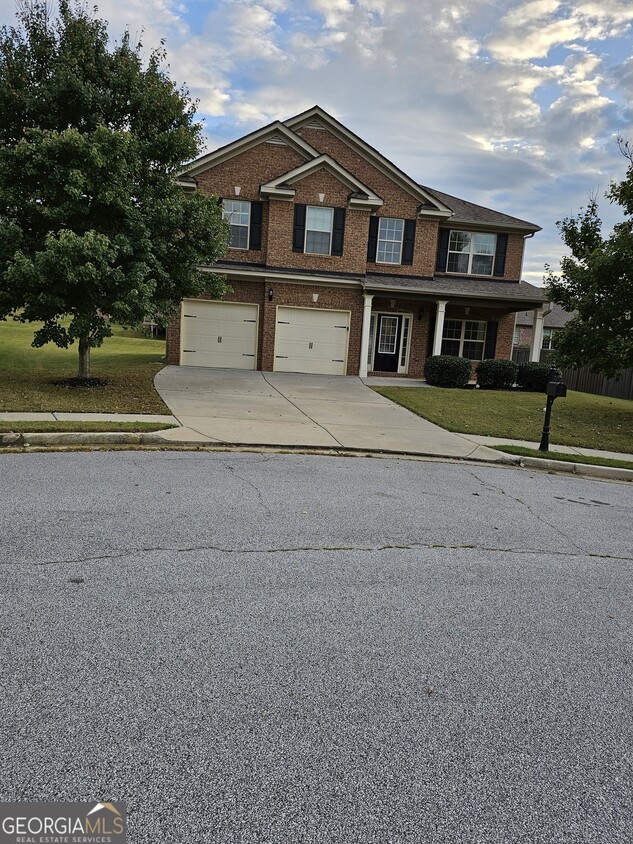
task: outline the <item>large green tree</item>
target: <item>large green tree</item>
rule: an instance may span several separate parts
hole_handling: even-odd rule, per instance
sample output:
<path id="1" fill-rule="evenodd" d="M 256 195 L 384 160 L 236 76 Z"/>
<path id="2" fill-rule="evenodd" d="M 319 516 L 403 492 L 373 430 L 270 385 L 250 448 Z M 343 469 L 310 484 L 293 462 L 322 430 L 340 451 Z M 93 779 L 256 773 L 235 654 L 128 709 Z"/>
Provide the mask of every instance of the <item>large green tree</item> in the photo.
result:
<path id="1" fill-rule="evenodd" d="M 78 3 L 60 0 L 58 14 L 53 16 L 46 0 L 26 0 L 18 14 L 18 26 L 0 29 L 0 318 L 43 323 L 34 333 L 34 347 L 52 342 L 64 348 L 78 342 L 80 379 L 90 376 L 90 350 L 111 334 L 110 323 L 134 326 L 148 313 L 168 314 L 183 297 L 198 295 L 204 288 L 223 293 L 222 279 L 198 271 L 200 264 L 211 264 L 227 250 L 227 230 L 216 199 L 197 192 L 186 198 L 174 179 L 181 167 L 202 151 L 201 127 L 195 120 L 195 106 L 185 89 L 178 88 L 167 75 L 164 48 L 154 49 L 144 61 L 141 44 L 132 44 L 126 31 L 119 43 L 110 46 L 105 22 Z"/>
<path id="2" fill-rule="evenodd" d="M 615 227 L 608 239 L 602 237 L 602 225 L 595 196 L 591 198 L 587 206 L 575 217 L 567 218 L 557 223 L 563 239 L 572 254 L 561 258 L 561 274 L 555 274 L 547 267 L 546 281 L 550 299 L 575 315 L 556 336 L 556 362 L 563 367 L 576 368 L 587 365 L 594 371 L 609 377 L 614 377 L 619 369 L 633 366 L 633 159 L 629 143 L 620 142 L 620 148 L 629 161 L 626 178 L 612 185 L 606 196 L 622 207 L 625 219 Z"/>

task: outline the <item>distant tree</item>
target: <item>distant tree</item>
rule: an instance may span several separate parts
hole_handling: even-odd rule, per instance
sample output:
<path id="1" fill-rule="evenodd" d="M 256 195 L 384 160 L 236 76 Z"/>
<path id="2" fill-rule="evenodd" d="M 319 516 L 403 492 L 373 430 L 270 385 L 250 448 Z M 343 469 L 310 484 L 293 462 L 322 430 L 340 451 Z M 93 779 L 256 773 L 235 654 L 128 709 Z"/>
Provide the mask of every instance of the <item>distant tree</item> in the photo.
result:
<path id="1" fill-rule="evenodd" d="M 227 228 L 216 199 L 197 192 L 187 199 L 173 178 L 185 163 L 201 153 L 201 126 L 195 122 L 195 106 L 185 89 L 179 88 L 169 79 L 162 45 L 143 60 L 141 43 L 132 45 L 127 30 L 119 43 L 109 48 L 106 23 L 79 3 L 60 0 L 58 17 L 51 16 L 47 0 L 26 0 L 18 13 L 19 27 L 0 29 L 0 319 L 11 317 L 22 322 L 43 322 L 34 335 L 34 347 L 52 342 L 64 348 L 78 341 L 80 378 L 90 377 L 90 351 L 111 334 L 110 323 L 134 326 L 147 314 L 172 311 L 180 299 L 211 289 L 219 296 L 225 289 L 220 278 L 198 272 L 199 265 L 212 263 L 227 250 Z"/>
<path id="2" fill-rule="evenodd" d="M 575 368 L 587 365 L 594 371 L 612 378 L 620 368 L 633 367 L 633 153 L 628 142 L 620 141 L 620 149 L 629 161 L 626 177 L 622 182 L 612 184 L 606 196 L 624 209 L 625 220 L 615 226 L 611 235 L 603 240 L 596 198 L 591 197 L 587 207 L 574 217 L 557 222 L 564 242 L 572 254 L 561 259 L 561 275 L 554 274 L 548 265 L 545 279 L 550 299 L 575 315 L 557 334 L 555 348 L 556 362 L 563 367 Z"/>

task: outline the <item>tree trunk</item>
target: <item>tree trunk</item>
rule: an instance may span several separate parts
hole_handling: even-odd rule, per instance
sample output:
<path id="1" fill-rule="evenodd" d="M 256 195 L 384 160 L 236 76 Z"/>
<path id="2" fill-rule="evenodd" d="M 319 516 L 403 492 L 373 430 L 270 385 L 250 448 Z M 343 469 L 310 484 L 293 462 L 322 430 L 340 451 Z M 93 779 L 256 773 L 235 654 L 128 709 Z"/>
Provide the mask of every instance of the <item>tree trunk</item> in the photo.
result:
<path id="1" fill-rule="evenodd" d="M 80 379 L 87 379 L 91 377 L 90 364 L 90 345 L 88 335 L 82 335 L 79 339 L 79 364 L 77 377 Z"/>

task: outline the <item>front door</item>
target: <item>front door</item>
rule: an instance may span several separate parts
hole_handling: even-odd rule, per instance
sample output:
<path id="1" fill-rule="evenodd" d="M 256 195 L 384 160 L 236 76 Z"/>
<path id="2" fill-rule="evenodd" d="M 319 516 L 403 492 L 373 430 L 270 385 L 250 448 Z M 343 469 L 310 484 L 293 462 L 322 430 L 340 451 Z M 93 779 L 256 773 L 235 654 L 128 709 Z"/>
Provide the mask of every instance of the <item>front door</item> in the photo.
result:
<path id="1" fill-rule="evenodd" d="M 398 372 L 402 324 L 403 319 L 401 315 L 395 315 L 379 314 L 376 335 L 376 343 L 373 370 L 377 372 Z"/>

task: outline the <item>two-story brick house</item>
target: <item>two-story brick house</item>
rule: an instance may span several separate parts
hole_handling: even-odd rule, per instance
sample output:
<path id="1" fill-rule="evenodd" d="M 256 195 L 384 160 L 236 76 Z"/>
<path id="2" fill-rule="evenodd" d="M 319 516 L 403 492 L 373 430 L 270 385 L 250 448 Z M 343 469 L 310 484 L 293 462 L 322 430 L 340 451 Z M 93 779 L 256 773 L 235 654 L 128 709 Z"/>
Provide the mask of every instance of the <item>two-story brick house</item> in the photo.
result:
<path id="1" fill-rule="evenodd" d="M 231 232 L 231 244 L 225 259 L 207 270 L 223 273 L 234 290 L 222 301 L 205 298 L 186 300 L 168 330 L 168 362 L 173 364 L 364 376 L 369 372 L 421 377 L 426 358 L 432 354 L 455 354 L 472 359 L 511 357 L 515 312 L 533 308 L 541 320 L 544 292 L 520 280 L 525 240 L 540 227 L 422 186 L 317 106 L 284 122 L 275 122 L 192 162 L 178 180 L 184 191 L 201 190 L 220 197 Z"/>

